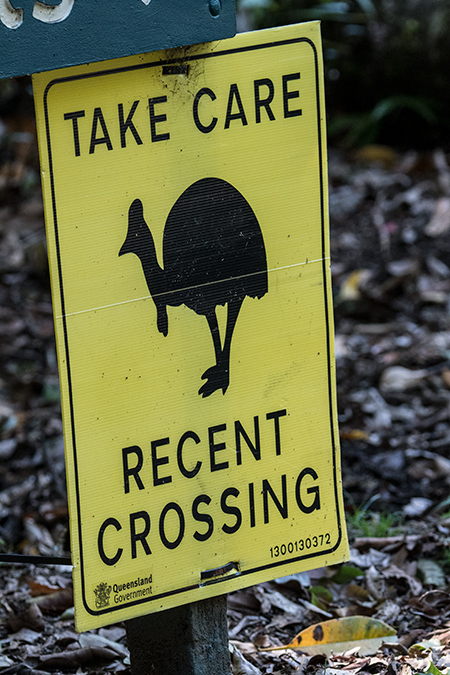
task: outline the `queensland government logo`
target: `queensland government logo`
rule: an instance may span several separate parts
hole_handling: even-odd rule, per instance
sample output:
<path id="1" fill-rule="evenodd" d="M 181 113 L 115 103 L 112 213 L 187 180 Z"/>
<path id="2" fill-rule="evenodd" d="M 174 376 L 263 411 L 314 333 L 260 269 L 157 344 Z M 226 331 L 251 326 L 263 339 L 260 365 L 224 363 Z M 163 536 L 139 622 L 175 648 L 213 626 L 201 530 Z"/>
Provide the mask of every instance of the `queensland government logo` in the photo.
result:
<path id="1" fill-rule="evenodd" d="M 111 586 L 104 582 L 100 582 L 94 590 L 96 597 L 95 604 L 97 609 L 102 609 L 100 608 L 108 607 L 110 602 L 110 595 L 112 590 Z"/>

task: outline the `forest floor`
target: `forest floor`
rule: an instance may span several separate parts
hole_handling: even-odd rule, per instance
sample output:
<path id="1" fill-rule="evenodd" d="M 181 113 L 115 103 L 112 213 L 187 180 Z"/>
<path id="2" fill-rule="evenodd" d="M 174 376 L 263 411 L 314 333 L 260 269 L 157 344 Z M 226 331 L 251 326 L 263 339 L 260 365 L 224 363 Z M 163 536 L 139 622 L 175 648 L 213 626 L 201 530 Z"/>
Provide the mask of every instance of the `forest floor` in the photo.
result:
<path id="1" fill-rule="evenodd" d="M 443 151 L 426 154 L 413 152 L 397 155 L 387 148 L 368 148 L 349 156 L 330 149 L 329 163 L 332 271 L 335 300 L 337 380 L 344 491 L 352 556 L 351 563 L 281 579 L 230 594 L 228 604 L 233 674 L 328 672 L 381 673 L 391 675 L 429 672 L 436 675 L 450 670 L 450 361 L 450 169 Z M 32 555 L 69 555 L 63 442 L 56 357 L 42 205 L 34 140 L 30 138 L 26 151 L 13 160 L 0 154 L 0 551 Z M 89 674 L 130 671 L 124 626 L 119 624 L 80 635 L 75 633 L 70 568 L 63 566 L 42 566 L 4 563 L 0 565 L 0 672 L 22 675 L 48 672 Z M 394 628 L 397 636 L 367 657 L 356 640 L 355 648 L 340 654 L 325 648 L 312 655 L 293 650 L 260 651 L 264 648 L 289 644 L 298 632 L 321 621 L 354 616 L 382 620 Z"/>

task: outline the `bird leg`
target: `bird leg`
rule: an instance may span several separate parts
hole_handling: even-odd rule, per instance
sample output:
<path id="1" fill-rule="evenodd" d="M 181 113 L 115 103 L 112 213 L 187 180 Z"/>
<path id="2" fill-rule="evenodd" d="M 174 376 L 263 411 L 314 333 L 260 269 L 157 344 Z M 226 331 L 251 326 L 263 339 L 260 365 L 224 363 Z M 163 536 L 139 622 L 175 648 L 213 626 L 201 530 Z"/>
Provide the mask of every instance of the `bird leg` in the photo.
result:
<path id="1" fill-rule="evenodd" d="M 200 389 L 198 393 L 205 397 L 210 395 L 215 391 L 221 388 L 224 395 L 229 385 L 229 367 L 231 343 L 235 326 L 243 300 L 241 297 L 240 299 L 228 302 L 226 334 L 223 349 L 221 347 L 220 335 L 215 308 L 210 312 L 206 316 L 213 340 L 216 358 L 216 365 L 209 368 L 203 373 L 202 378 L 207 380 Z"/>
<path id="2" fill-rule="evenodd" d="M 164 304 L 160 304 L 156 304 L 157 310 L 157 327 L 159 332 L 166 336 L 167 336 L 168 332 L 168 323 L 167 306 Z"/>
<path id="3" fill-rule="evenodd" d="M 216 365 L 207 369 L 202 375 L 202 379 L 206 379 L 208 381 L 203 384 L 198 393 L 204 397 L 208 396 L 214 392 L 217 389 L 223 388 L 220 380 L 222 372 L 220 367 L 222 355 L 222 352 L 220 334 L 215 307 L 207 313 L 206 316 L 213 341 L 216 360 Z"/>
<path id="4" fill-rule="evenodd" d="M 243 298 L 239 298 L 238 300 L 230 301 L 228 304 L 227 323 L 225 340 L 224 347 L 222 351 L 222 357 L 226 365 L 227 371 L 229 371 L 229 366 L 231 342 L 234 330 L 239 313 L 243 302 Z"/>

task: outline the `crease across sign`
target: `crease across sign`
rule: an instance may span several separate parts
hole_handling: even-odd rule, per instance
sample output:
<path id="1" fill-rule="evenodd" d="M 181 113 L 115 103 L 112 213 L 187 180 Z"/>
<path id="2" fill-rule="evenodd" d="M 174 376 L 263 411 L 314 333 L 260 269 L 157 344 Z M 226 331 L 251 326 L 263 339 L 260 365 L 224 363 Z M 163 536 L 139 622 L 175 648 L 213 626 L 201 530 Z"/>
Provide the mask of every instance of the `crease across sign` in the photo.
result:
<path id="1" fill-rule="evenodd" d="M 70 317 L 91 312 L 96 312 L 105 309 L 137 302 L 151 300 L 153 296 L 149 294 L 147 295 L 134 298 L 120 302 L 88 308 L 81 310 L 71 312 L 67 312 L 64 314 L 55 315 L 55 319 L 61 319 L 64 317 Z M 291 265 L 287 265 L 279 267 L 271 268 L 267 270 L 269 274 L 275 272 L 313 264 L 331 260 L 329 256 L 328 257 L 320 258 L 313 260 L 296 263 Z M 185 287 L 181 289 L 182 291 L 194 288 L 201 288 L 201 286 L 194 286 L 192 287 Z M 211 282 L 207 285 L 219 284 L 223 281 L 218 281 L 216 282 Z M 247 276 L 254 276 L 252 275 L 242 275 L 237 278 L 244 278 Z M 156 298 L 159 294 L 155 294 Z"/>

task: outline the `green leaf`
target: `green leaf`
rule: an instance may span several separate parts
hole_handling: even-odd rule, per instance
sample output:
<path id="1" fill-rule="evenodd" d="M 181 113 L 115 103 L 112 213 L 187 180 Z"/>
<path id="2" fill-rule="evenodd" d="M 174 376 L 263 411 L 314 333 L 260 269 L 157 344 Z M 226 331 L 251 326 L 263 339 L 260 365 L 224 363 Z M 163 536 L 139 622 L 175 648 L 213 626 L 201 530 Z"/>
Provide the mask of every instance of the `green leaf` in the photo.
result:
<path id="1" fill-rule="evenodd" d="M 333 595 L 328 589 L 323 586 L 317 585 L 313 586 L 309 589 L 311 594 L 311 601 L 314 605 L 323 610 L 327 610 L 327 604 L 333 601 Z"/>
<path id="2" fill-rule="evenodd" d="M 442 672 L 431 662 L 429 667 L 427 671 L 425 671 L 431 675 L 442 675 Z"/>
<path id="3" fill-rule="evenodd" d="M 395 95 L 381 100 L 376 104 L 371 113 L 371 118 L 376 121 L 380 121 L 388 115 L 403 109 L 408 109 L 415 112 L 426 121 L 433 124 L 437 121 L 436 116 L 429 102 L 422 97 L 417 96 Z"/>
<path id="4" fill-rule="evenodd" d="M 343 564 L 345 565 L 341 565 L 337 572 L 331 578 L 332 581 L 338 584 L 344 584 L 354 580 L 359 577 L 364 576 L 364 572 L 359 568 L 353 565 L 347 565 Z"/>
<path id="5" fill-rule="evenodd" d="M 330 602 L 333 601 L 333 595 L 330 591 L 329 589 L 324 586 L 320 585 L 315 585 L 310 588 L 310 592 L 313 593 L 318 597 L 326 601 L 326 602 Z"/>

